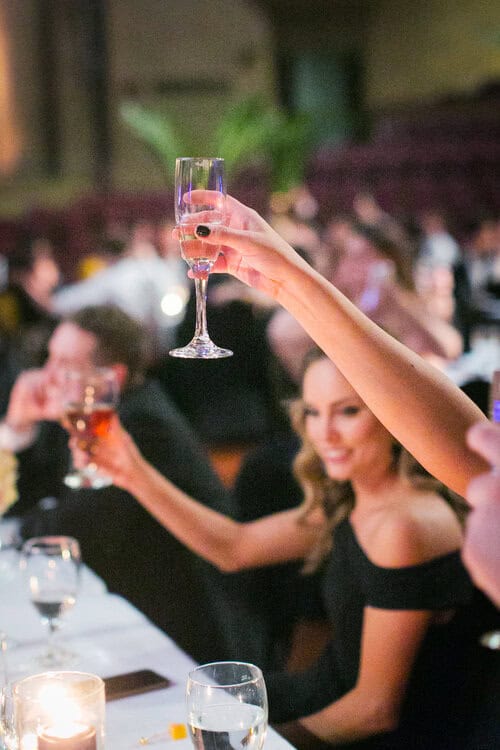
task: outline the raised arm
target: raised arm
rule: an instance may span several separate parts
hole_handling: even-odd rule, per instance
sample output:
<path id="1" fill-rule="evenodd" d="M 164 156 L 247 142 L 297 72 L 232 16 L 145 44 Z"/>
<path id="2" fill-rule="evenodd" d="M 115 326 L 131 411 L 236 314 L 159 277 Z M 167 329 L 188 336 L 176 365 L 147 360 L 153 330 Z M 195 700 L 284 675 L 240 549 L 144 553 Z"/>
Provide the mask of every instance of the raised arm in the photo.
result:
<path id="1" fill-rule="evenodd" d="M 435 476 L 462 496 L 469 481 L 486 468 L 485 462 L 467 446 L 465 435 L 472 423 L 486 419 L 478 407 L 442 373 L 385 332 L 368 318 L 332 285 L 306 263 L 257 213 L 232 198 L 228 198 L 229 225 L 203 234 L 203 241 L 224 245 L 224 255 L 220 256 L 214 268 L 215 272 L 230 273 L 248 284 L 268 293 L 294 316 L 311 337 L 335 363 L 378 418 L 397 439 Z"/>
<path id="2" fill-rule="evenodd" d="M 242 569 L 275 564 L 304 557 L 317 536 L 316 526 L 297 523 L 302 511 L 298 508 L 281 512 L 247 523 L 239 523 L 195 500 L 177 487 L 145 460 L 130 436 L 115 417 L 107 437 L 96 444 L 93 450 L 93 461 L 113 478 L 113 483 L 132 494 L 152 516 L 187 547 L 225 572 L 234 572 Z M 76 464 L 81 464 L 84 459 L 72 443 Z"/>

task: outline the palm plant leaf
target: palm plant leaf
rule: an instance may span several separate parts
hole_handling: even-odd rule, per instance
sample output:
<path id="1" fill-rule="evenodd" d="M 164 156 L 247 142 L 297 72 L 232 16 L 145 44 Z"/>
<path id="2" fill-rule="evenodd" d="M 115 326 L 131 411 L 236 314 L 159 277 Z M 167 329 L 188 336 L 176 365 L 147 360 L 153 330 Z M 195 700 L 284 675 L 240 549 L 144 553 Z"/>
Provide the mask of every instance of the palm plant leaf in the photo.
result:
<path id="1" fill-rule="evenodd" d="M 183 152 L 183 148 L 170 121 L 166 117 L 139 104 L 131 102 L 123 102 L 120 107 L 120 115 L 125 123 L 159 160 L 164 171 L 168 182 L 172 182 L 173 171 L 176 157 Z"/>
<path id="2" fill-rule="evenodd" d="M 306 163 L 312 147 L 312 131 L 310 118 L 305 114 L 298 113 L 293 115 L 287 115 L 281 114 L 278 127 L 274 130 L 274 137 L 270 139 L 269 144 L 271 171 L 271 187 L 273 191 L 285 192 L 303 182 Z"/>
<path id="3" fill-rule="evenodd" d="M 223 114 L 214 132 L 212 142 L 206 150 L 225 158 L 227 175 L 231 176 L 240 169 L 256 163 L 264 163 L 270 170 L 272 191 L 286 191 L 302 182 L 306 160 L 312 144 L 310 121 L 304 114 L 290 115 L 267 103 L 259 96 L 252 96 L 238 103 L 232 103 Z M 173 182 L 173 173 L 176 157 L 185 150 L 168 118 L 141 105 L 131 102 L 123 102 L 120 108 L 121 117 L 125 123 L 159 160 L 168 183 Z"/>
<path id="4" fill-rule="evenodd" d="M 273 109 L 264 106 L 258 97 L 252 97 L 235 105 L 231 105 L 220 121 L 214 133 L 212 149 L 225 159 L 228 174 L 232 174 L 240 168 L 246 166 L 250 163 L 262 160 L 269 155 L 269 144 L 274 135 L 278 123 L 276 113 Z"/>

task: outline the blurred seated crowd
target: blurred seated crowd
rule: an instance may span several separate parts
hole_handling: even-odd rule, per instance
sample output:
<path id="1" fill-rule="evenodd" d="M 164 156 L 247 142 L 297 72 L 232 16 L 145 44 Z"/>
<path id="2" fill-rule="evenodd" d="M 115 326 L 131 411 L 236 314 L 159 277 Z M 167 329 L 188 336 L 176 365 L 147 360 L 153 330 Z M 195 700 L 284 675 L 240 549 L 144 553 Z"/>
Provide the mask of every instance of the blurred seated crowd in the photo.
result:
<path id="1" fill-rule="evenodd" d="M 271 198 L 268 211 L 270 224 L 321 273 L 376 322 L 414 350 L 444 368 L 472 350 L 478 338 L 496 337 L 500 318 L 500 217 L 483 214 L 466 227 L 440 209 L 429 209 L 401 222 L 383 210 L 369 191 L 355 194 L 351 212 L 335 214 L 319 224 L 317 202 L 305 186 Z M 44 236 L 22 233 L 16 246 L 3 259 L 0 281 L 0 334 L 4 350 L 10 341 L 15 341 L 13 356 L 25 364 L 38 363 L 51 328 L 59 318 L 92 304 L 115 304 L 143 324 L 152 334 L 151 365 L 162 367 L 169 349 L 184 335 L 182 327 L 192 290 L 176 241 L 172 239 L 173 218 L 165 217 L 163 221 L 135 220 L 128 226 L 115 221 L 107 226 L 86 253 L 64 268 L 72 268 L 71 273 L 62 274 L 59 262 L 66 251 Z M 218 310 L 234 303 L 245 306 L 258 330 L 287 378 L 296 383 L 301 356 L 310 345 L 282 312 L 274 311 L 269 300 L 231 279 L 211 280 L 208 303 L 211 317 L 218 318 Z M 230 326 L 227 320 L 222 323 L 222 335 L 231 338 L 239 325 Z"/>
<path id="2" fill-rule="evenodd" d="M 61 265 L 65 250 L 46 237 L 25 233 L 4 259 L 0 291 L 0 413 L 5 413 L 15 376 L 25 368 L 39 366 L 45 361 L 47 341 L 59 320 L 89 305 L 116 305 L 145 327 L 150 343 L 146 366 L 151 376 L 155 377 L 216 460 L 217 453 L 236 446 L 242 451 L 290 430 L 284 402 L 297 393 L 302 361 L 312 342 L 296 320 L 268 298 L 231 277 L 212 275 L 208 288 L 208 318 L 212 338 L 235 353 L 227 362 L 203 362 L 203 399 L 199 395 L 199 364 L 170 358 L 167 351 L 191 339 L 195 310 L 194 286 L 181 259 L 177 241 L 172 239 L 173 218 L 166 215 L 163 220 L 136 219 L 129 224 L 110 222 L 86 253 L 76 259 L 69 274 L 67 258 Z M 369 190 L 354 196 L 351 212 L 334 214 L 320 224 L 317 201 L 306 186 L 270 198 L 267 216 L 272 227 L 359 308 L 389 333 L 444 371 L 486 412 L 488 408 L 488 386 L 500 355 L 500 217 L 479 215 L 474 223 L 456 233 L 459 219 L 434 208 L 402 221 L 383 210 Z M 239 458 L 228 464 L 229 482 L 233 482 Z"/>
<path id="3" fill-rule="evenodd" d="M 56 248 L 46 237 L 26 236 L 6 259 L 7 272 L 0 295 L 0 447 L 15 449 L 19 460 L 19 500 L 11 512 L 23 516 L 24 535 L 66 532 L 80 539 L 84 559 L 113 590 L 127 597 L 199 661 L 235 657 L 290 671 L 306 667 L 325 643 L 323 606 L 320 600 L 321 570 L 304 577 L 297 562 L 226 575 L 182 545 L 170 532 L 120 487 L 72 491 L 62 482 L 70 457 L 65 430 L 51 417 L 46 400 L 47 385 L 63 368 L 96 365 L 122 366 L 119 418 L 147 460 L 164 476 L 209 508 L 244 522 L 297 506 L 303 497 L 291 466 L 300 444 L 288 417 L 287 402 L 299 396 L 304 359 L 314 342 L 287 311 L 232 277 L 213 274 L 208 285 L 208 326 L 214 342 L 235 352 L 231 359 L 204 362 L 170 358 L 168 349 L 187 343 L 194 330 L 195 295 L 172 234 L 173 220 L 167 216 L 163 222 L 136 221 L 131 227 L 109 227 L 67 280 L 58 265 L 64 248 Z M 500 216 L 482 216 L 460 236 L 453 231 L 454 217 L 434 208 L 404 223 L 384 211 L 369 191 L 357 194 L 350 213 L 337 214 L 319 225 L 315 198 L 304 187 L 271 202 L 267 219 L 273 228 L 373 321 L 453 379 L 488 414 L 488 391 L 494 370 L 500 369 Z"/>

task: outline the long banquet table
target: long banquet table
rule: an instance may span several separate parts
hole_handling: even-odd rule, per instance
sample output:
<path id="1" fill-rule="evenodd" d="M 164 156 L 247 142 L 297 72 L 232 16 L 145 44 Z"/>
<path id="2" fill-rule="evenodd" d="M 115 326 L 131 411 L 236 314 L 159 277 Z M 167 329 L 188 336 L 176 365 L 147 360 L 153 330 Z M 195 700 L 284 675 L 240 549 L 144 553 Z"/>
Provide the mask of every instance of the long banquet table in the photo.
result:
<path id="1" fill-rule="evenodd" d="M 184 687 L 187 674 L 195 662 L 168 637 L 127 601 L 108 592 L 103 582 L 83 565 L 79 595 L 74 610 L 67 614 L 60 638 L 61 643 L 78 654 L 77 662 L 66 668 L 90 672 L 106 677 L 139 669 L 152 669 L 168 677 L 174 683 L 167 688 L 109 702 L 106 706 L 106 750 L 125 750 L 140 747 L 139 739 L 166 730 L 170 723 L 185 723 Z M 14 644 L 6 650 L 9 679 L 14 680 L 31 673 L 42 672 L 42 668 L 34 666 L 34 658 L 44 649 L 46 630 L 28 596 L 26 586 L 18 567 L 17 553 L 12 550 L 0 550 L 0 628 Z M 270 728 L 265 744 L 265 750 L 290 750 L 291 745 Z M 176 750 L 192 750 L 189 738 L 175 741 Z M 158 740 L 151 748 L 162 748 L 165 744 L 165 740 Z"/>

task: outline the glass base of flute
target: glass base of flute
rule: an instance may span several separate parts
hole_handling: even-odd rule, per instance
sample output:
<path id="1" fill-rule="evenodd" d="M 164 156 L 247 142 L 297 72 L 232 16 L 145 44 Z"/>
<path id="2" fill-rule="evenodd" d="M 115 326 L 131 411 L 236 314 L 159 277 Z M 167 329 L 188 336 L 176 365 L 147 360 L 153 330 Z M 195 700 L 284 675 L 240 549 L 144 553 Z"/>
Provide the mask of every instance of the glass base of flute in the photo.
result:
<path id="1" fill-rule="evenodd" d="M 187 261 L 194 272 L 203 275 L 195 277 L 196 309 L 196 323 L 194 336 L 186 346 L 170 350 L 170 356 L 181 358 L 204 359 L 217 359 L 233 356 L 233 351 L 218 346 L 211 340 L 207 329 L 206 306 L 208 276 L 214 261 L 207 259 L 195 259 Z"/>

